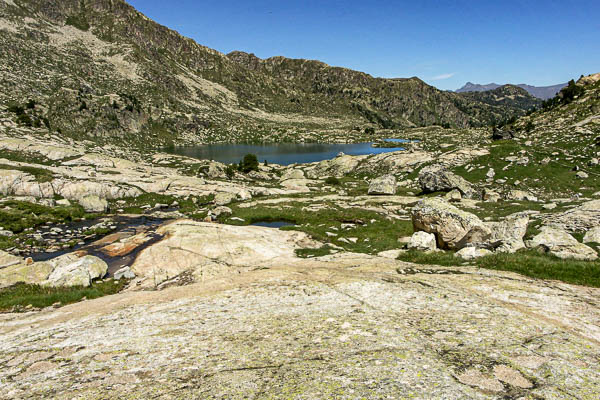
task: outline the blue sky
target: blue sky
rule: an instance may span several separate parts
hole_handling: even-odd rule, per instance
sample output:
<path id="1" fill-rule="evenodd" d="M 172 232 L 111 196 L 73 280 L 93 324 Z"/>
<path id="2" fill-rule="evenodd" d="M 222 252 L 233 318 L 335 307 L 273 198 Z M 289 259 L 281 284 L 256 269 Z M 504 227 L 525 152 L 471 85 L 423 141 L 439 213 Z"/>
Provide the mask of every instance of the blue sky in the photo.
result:
<path id="1" fill-rule="evenodd" d="M 228 0 L 178 0 L 167 3 L 163 0 L 127 0 L 135 7 L 149 17 L 204 45 L 226 53 L 235 50 L 251 52 L 262 58 L 280 55 L 293 58 L 317 59 L 332 65 L 363 71 L 378 77 L 418 77 L 439 88 L 455 90 L 468 81 L 478 83 L 526 83 L 534 85 L 549 85 L 563 82 L 581 75 L 600 72 L 600 0 L 457 0 L 453 1 L 415 0 L 411 1 L 269 0 L 238 1 Z"/>

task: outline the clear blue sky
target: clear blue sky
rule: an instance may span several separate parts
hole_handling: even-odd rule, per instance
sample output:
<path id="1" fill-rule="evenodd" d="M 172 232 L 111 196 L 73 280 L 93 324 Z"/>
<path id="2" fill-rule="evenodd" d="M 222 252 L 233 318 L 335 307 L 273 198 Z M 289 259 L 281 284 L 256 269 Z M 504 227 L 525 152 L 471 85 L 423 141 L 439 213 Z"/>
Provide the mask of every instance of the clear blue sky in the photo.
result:
<path id="1" fill-rule="evenodd" d="M 135 7 L 149 17 L 204 45 L 226 53 L 235 50 L 251 52 L 262 58 L 280 55 L 293 58 L 317 59 L 332 65 L 363 71 L 378 77 L 418 77 L 442 89 L 456 89 L 468 81 L 479 83 L 526 83 L 534 85 L 548 85 L 564 82 L 579 75 L 600 72 L 600 0 L 415 0 L 411 1 L 297 0 L 180 0 L 167 2 L 163 0 L 127 0 Z"/>

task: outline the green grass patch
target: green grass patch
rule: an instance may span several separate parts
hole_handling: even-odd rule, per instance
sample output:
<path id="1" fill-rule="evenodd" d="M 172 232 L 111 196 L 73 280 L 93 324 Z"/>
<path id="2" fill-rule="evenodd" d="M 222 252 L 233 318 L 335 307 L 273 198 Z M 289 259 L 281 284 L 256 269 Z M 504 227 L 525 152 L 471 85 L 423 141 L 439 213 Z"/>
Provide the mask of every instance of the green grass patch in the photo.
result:
<path id="1" fill-rule="evenodd" d="M 594 261 L 565 260 L 533 250 L 522 250 L 514 254 L 502 253 L 497 253 L 477 259 L 470 262 L 475 266 L 486 269 L 515 272 L 533 278 L 555 280 L 573 284 L 595 287 L 600 287 L 600 262 Z M 427 253 L 415 251 L 409 251 L 398 256 L 400 260 L 420 264 L 451 266 L 456 266 L 462 263 L 461 259 L 454 257 L 454 253 L 446 252 L 439 252 Z"/>
<path id="2" fill-rule="evenodd" d="M 214 195 L 204 196 L 191 196 L 186 199 L 180 198 L 173 196 L 154 193 L 145 193 L 140 196 L 122 199 L 126 203 L 123 205 L 119 205 L 116 200 L 111 202 L 111 209 L 123 209 L 125 213 L 136 214 L 142 214 L 144 209 L 140 208 L 147 205 L 153 207 L 157 204 L 165 204 L 170 205 L 177 201 L 179 211 L 187 215 L 196 214 L 198 209 L 211 203 L 214 199 Z"/>
<path id="3" fill-rule="evenodd" d="M 326 208 L 312 211 L 309 204 L 288 202 L 272 206 L 260 206 L 244 208 L 235 205 L 231 206 L 233 212 L 231 216 L 221 218 L 220 222 L 236 225 L 246 225 L 258 222 L 266 222 L 283 221 L 295 224 L 295 226 L 286 226 L 281 230 L 297 230 L 305 232 L 318 241 L 342 247 L 348 251 L 372 254 L 382 251 L 399 248 L 398 238 L 412 234 L 412 223 L 408 221 L 389 219 L 376 212 L 357 208 L 343 208 L 329 202 L 319 203 L 319 206 L 326 206 Z M 231 220 L 232 216 L 244 219 L 244 221 Z M 357 238 L 356 243 L 352 243 L 351 238 Z M 342 238 L 346 239 L 349 243 L 343 242 Z M 347 224 L 354 224 L 349 228 Z"/>
<path id="4" fill-rule="evenodd" d="M 57 223 L 70 222 L 77 219 L 90 217 L 80 205 L 49 207 L 33 203 L 21 201 L 5 201 L 0 204 L 0 226 L 15 233 L 19 233 L 28 228 L 33 228 L 50 222 Z"/>
<path id="5" fill-rule="evenodd" d="M 30 305 L 35 308 L 42 308 L 50 306 L 56 303 L 64 305 L 80 301 L 84 298 L 92 299 L 117 293 L 123 289 L 128 282 L 124 280 L 115 281 L 111 279 L 110 280 L 94 282 L 90 287 L 46 287 L 38 285 L 33 285 L 21 283 L 0 290 L 0 312 L 21 311 Z"/>

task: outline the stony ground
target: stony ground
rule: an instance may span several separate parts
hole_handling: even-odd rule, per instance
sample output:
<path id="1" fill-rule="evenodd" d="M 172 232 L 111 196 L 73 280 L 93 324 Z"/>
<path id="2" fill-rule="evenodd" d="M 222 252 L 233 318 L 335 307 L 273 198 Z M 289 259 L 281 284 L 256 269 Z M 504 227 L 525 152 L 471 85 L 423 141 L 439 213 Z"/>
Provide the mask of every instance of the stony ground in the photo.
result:
<path id="1" fill-rule="evenodd" d="M 376 399 L 380 398 L 573 399 L 597 399 L 600 393 L 600 312 L 597 304 L 600 290 L 527 279 L 517 275 L 464 268 L 422 268 L 392 260 L 349 254 L 302 261 L 157 292 L 129 292 L 38 313 L 0 315 L 0 398 L 13 399 L 29 398 L 88 399 L 123 398 L 219 398 Z"/>

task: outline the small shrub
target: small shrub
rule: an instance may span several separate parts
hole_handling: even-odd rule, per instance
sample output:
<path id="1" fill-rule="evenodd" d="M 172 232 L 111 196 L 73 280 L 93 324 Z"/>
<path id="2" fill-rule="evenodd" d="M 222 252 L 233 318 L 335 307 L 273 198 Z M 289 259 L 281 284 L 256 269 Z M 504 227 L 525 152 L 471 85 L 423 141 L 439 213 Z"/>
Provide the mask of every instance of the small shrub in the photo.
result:
<path id="1" fill-rule="evenodd" d="M 235 168 L 233 164 L 232 165 L 228 165 L 225 171 L 226 174 L 228 178 L 229 179 L 231 180 L 235 175 L 236 168 Z"/>
<path id="2" fill-rule="evenodd" d="M 239 166 L 239 170 L 244 173 L 247 173 L 251 171 L 258 171 L 259 169 L 259 163 L 256 155 L 252 154 L 248 154 L 244 156 L 244 157 L 240 162 Z"/>
<path id="3" fill-rule="evenodd" d="M 340 185 L 341 183 L 339 179 L 335 177 L 331 176 L 326 178 L 325 183 L 329 185 Z"/>
<path id="4" fill-rule="evenodd" d="M 364 132 L 366 133 L 364 134 L 368 134 L 372 135 L 375 134 L 375 129 L 372 127 L 368 127 L 366 128 L 365 128 Z"/>
<path id="5" fill-rule="evenodd" d="M 87 31 L 91 28 L 90 27 L 89 23 L 84 15 L 74 15 L 76 16 L 71 16 L 67 17 L 65 24 L 68 25 L 73 26 L 78 29 L 83 31 Z"/>
<path id="6" fill-rule="evenodd" d="M 18 124 L 26 126 L 31 127 L 33 123 L 30 117 L 26 114 L 19 114 L 17 118 L 17 122 Z"/>

